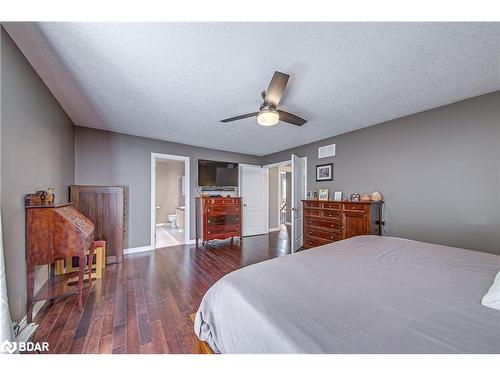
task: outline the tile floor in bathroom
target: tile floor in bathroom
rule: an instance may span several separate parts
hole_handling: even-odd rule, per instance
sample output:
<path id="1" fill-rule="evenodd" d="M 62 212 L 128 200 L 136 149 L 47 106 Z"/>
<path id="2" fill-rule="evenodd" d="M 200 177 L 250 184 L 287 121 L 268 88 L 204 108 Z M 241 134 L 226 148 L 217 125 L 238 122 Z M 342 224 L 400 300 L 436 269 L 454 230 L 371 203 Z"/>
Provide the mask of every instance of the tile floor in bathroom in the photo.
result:
<path id="1" fill-rule="evenodd" d="M 170 224 L 165 224 L 167 225 L 156 226 L 156 249 L 161 248 L 179 245 L 184 243 L 185 237 L 184 231 L 178 228 L 171 228 Z"/>

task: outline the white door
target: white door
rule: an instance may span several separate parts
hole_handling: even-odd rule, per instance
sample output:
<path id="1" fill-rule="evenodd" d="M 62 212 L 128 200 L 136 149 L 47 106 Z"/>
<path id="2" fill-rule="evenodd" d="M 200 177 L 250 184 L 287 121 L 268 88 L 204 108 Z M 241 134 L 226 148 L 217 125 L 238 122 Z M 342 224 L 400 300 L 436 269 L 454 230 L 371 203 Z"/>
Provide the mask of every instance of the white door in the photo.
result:
<path id="1" fill-rule="evenodd" d="M 264 234 L 268 233 L 268 209 L 267 205 L 268 193 L 268 169 L 257 166 L 240 166 L 240 194 L 242 198 L 243 212 L 242 220 L 243 224 L 242 232 L 243 236 L 248 236 Z"/>
<path id="2" fill-rule="evenodd" d="M 292 154 L 291 158 L 292 160 L 292 176 L 291 219 L 291 249 L 292 254 L 302 247 L 303 243 L 303 208 L 302 201 L 305 197 L 306 169 L 305 160 Z"/>

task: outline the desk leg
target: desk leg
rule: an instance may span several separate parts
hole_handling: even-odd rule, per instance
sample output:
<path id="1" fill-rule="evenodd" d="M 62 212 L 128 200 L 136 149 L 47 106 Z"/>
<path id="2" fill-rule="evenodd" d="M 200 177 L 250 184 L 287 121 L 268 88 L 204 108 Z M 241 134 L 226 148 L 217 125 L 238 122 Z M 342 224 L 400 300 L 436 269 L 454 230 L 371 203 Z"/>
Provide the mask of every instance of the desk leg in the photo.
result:
<path id="1" fill-rule="evenodd" d="M 27 268 L 27 322 L 30 323 L 32 322 L 33 302 L 34 287 L 35 271 L 35 266 L 31 265 L 31 262 L 28 261 Z"/>
<path id="2" fill-rule="evenodd" d="M 92 243 L 89 249 L 88 262 L 88 271 L 89 283 L 89 287 L 92 287 L 92 270 L 93 262 L 95 247 L 95 243 Z M 96 276 L 97 274 L 97 263 L 96 265 Z"/>
<path id="3" fill-rule="evenodd" d="M 85 254 L 82 254 L 79 259 L 79 269 L 78 290 L 78 304 L 80 312 L 84 311 L 83 310 L 82 296 L 83 292 L 83 285 L 86 259 Z"/>

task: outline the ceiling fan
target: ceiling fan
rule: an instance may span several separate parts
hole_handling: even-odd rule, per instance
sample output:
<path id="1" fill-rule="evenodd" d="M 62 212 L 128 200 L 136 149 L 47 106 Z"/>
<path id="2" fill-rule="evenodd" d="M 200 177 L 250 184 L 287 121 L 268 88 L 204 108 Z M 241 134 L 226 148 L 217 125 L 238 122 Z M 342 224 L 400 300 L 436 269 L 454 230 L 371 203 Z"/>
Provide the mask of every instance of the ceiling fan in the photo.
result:
<path id="1" fill-rule="evenodd" d="M 299 126 L 303 125 L 308 121 L 291 113 L 276 108 L 277 107 L 285 90 L 290 75 L 278 71 L 275 71 L 267 90 L 262 92 L 261 95 L 264 101 L 258 112 L 249 113 L 221 120 L 221 122 L 225 123 L 238 120 L 256 116 L 257 118 L 257 123 L 267 127 L 276 125 L 280 121 Z"/>

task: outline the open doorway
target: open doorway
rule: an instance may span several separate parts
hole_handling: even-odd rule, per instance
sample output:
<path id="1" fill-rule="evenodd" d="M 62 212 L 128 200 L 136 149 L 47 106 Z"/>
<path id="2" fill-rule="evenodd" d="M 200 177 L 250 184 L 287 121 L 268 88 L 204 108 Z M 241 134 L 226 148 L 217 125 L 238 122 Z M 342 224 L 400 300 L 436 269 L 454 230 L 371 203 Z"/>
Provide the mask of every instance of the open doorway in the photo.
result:
<path id="1" fill-rule="evenodd" d="M 285 161 L 283 162 L 267 166 L 269 170 L 269 224 L 270 232 L 279 231 L 278 235 L 278 239 L 289 242 L 290 241 L 291 225 L 291 204 L 292 172 L 291 161 Z"/>
<path id="2" fill-rule="evenodd" d="M 154 249 L 163 248 L 189 243 L 189 158 L 172 155 L 158 154 L 152 154 L 152 214 L 151 218 L 152 226 L 152 245 Z"/>
<path id="3" fill-rule="evenodd" d="M 302 246 L 303 239 L 302 237 L 303 223 L 302 200 L 306 198 L 307 182 L 307 157 L 300 158 L 295 155 L 291 155 L 291 159 L 285 161 L 264 166 L 269 169 L 269 232 L 279 231 L 278 239 L 287 242 L 292 252 L 298 251 Z"/>

